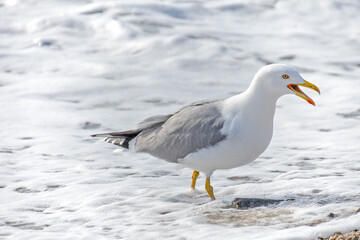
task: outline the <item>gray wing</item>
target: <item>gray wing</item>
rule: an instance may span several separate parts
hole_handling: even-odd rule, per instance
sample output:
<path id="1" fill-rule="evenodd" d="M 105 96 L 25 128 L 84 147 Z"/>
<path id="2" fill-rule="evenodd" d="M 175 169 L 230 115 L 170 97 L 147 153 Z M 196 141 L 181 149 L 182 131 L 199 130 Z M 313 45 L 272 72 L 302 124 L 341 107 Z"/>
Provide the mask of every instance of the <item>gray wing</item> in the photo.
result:
<path id="1" fill-rule="evenodd" d="M 144 129 L 153 127 L 160 124 L 161 125 L 169 119 L 174 114 L 171 114 L 167 115 L 158 115 L 147 118 L 138 124 L 137 123 L 136 129 L 139 130 L 144 130 Z"/>
<path id="2" fill-rule="evenodd" d="M 129 149 L 129 145 L 130 141 L 136 137 L 140 133 L 144 130 L 149 129 L 153 129 L 159 127 L 170 118 L 173 114 L 169 114 L 171 115 L 159 115 L 150 117 L 144 120 L 137 125 L 136 128 L 131 130 L 118 132 L 102 133 L 90 135 L 93 137 L 106 137 L 105 140 L 106 142 L 114 144 L 119 146 L 125 148 Z"/>
<path id="3" fill-rule="evenodd" d="M 196 102 L 182 108 L 177 112 L 172 115 L 163 116 L 164 122 L 156 121 L 159 124 L 151 124 L 155 119 L 159 120 L 161 117 L 157 116 L 153 118 L 148 118 L 138 125 L 143 126 L 147 125 L 148 127 L 142 130 L 138 135 L 135 148 L 137 152 L 145 152 L 162 159 L 172 162 L 177 162 L 178 159 L 183 158 L 189 154 L 202 148 L 206 148 L 214 145 L 223 140 L 226 137 L 221 132 L 224 122 L 220 109 L 222 101 L 220 100 L 213 101 L 206 101 Z"/>

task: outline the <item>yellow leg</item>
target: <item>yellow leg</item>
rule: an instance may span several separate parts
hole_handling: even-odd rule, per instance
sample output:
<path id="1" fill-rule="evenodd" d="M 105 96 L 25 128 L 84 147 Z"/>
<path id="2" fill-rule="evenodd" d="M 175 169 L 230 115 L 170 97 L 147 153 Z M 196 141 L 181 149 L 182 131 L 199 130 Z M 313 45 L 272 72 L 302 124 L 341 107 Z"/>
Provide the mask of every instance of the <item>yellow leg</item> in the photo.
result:
<path id="1" fill-rule="evenodd" d="M 193 172 L 192 179 L 191 188 L 194 189 L 195 189 L 196 181 L 197 177 L 199 176 L 199 172 L 195 170 Z"/>
<path id="2" fill-rule="evenodd" d="M 212 200 L 215 200 L 215 197 L 213 192 L 213 188 L 210 184 L 210 178 L 206 178 L 205 188 L 209 196 Z"/>

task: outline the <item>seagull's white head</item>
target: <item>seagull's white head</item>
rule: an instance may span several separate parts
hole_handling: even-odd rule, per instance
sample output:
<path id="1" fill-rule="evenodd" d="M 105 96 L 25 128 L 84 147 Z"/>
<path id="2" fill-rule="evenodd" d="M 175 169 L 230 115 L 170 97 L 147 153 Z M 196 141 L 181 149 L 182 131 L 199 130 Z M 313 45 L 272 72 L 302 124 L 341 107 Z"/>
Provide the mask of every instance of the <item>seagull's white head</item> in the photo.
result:
<path id="1" fill-rule="evenodd" d="M 253 81 L 255 85 L 265 87 L 267 91 L 271 91 L 275 96 L 279 97 L 286 94 L 294 94 L 304 99 L 309 103 L 315 106 L 314 101 L 303 92 L 299 87 L 300 86 L 306 87 L 312 89 L 316 91 L 320 94 L 319 88 L 314 85 L 310 83 L 303 79 L 299 73 L 293 68 L 287 65 L 283 64 L 271 64 L 261 68 L 256 74 Z"/>

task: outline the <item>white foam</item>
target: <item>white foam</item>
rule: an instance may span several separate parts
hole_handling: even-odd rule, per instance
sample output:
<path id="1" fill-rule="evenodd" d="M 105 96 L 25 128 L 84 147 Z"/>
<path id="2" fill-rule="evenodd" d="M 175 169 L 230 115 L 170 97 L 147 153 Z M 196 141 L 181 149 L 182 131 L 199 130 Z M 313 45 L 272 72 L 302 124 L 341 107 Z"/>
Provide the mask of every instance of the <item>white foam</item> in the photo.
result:
<path id="1" fill-rule="evenodd" d="M 175 239 L 196 237 L 202 239 L 264 239 L 312 239 L 339 231 L 345 232 L 359 227 L 360 217 L 355 211 L 359 208 L 359 110 L 360 102 L 357 85 L 360 73 L 359 41 L 360 4 L 355 0 L 341 2 L 333 0 L 299 2 L 294 0 L 268 1 L 179 1 L 165 2 L 138 0 L 129 2 L 109 1 L 4 1 L 0 6 L 0 100 L 0 140 L 0 230 L 1 236 L 10 239 L 140 239 Z M 294 65 L 305 79 L 319 86 L 323 95 L 319 97 L 305 89 L 317 104 L 315 108 L 296 96 L 286 96 L 278 101 L 273 140 L 266 152 L 258 160 L 240 168 L 215 172 L 211 180 L 217 200 L 211 203 L 204 189 L 204 175 L 199 176 L 196 192 L 190 191 L 191 169 L 174 170 L 174 165 L 143 154 L 133 154 L 128 152 L 112 153 L 116 146 L 89 137 L 93 133 L 126 130 L 150 115 L 167 114 L 190 102 L 203 99 L 226 98 L 246 89 L 255 72 L 268 62 L 281 62 Z M 285 203 L 275 207 L 267 207 L 240 211 L 226 208 L 235 197 L 295 198 L 294 202 Z M 331 212 L 336 218 L 328 217 Z"/>

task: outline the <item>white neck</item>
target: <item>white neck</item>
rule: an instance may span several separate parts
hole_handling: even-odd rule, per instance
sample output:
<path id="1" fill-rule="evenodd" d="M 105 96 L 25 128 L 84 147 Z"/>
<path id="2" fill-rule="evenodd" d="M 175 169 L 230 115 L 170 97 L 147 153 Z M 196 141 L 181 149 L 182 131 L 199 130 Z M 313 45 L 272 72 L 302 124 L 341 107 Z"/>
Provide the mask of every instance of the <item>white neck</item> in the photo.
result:
<path id="1" fill-rule="evenodd" d="M 257 85 L 256 82 L 255 83 L 250 85 L 248 89 L 244 92 L 245 97 L 248 99 L 249 107 L 250 108 L 246 110 L 253 112 L 259 116 L 266 118 L 270 119 L 269 118 L 273 119 L 275 113 L 276 103 L 279 97 L 279 96 L 274 95 L 273 92 L 269 91 L 262 86 Z"/>
<path id="2" fill-rule="evenodd" d="M 234 114 L 241 114 L 239 113 L 249 116 L 253 116 L 255 120 L 271 122 L 271 124 L 275 113 L 276 103 L 279 96 L 273 95 L 262 86 L 256 86 L 256 83 L 252 83 L 248 89 L 244 92 L 240 94 L 234 96 L 226 100 L 225 103 L 227 105 L 226 108 Z"/>

